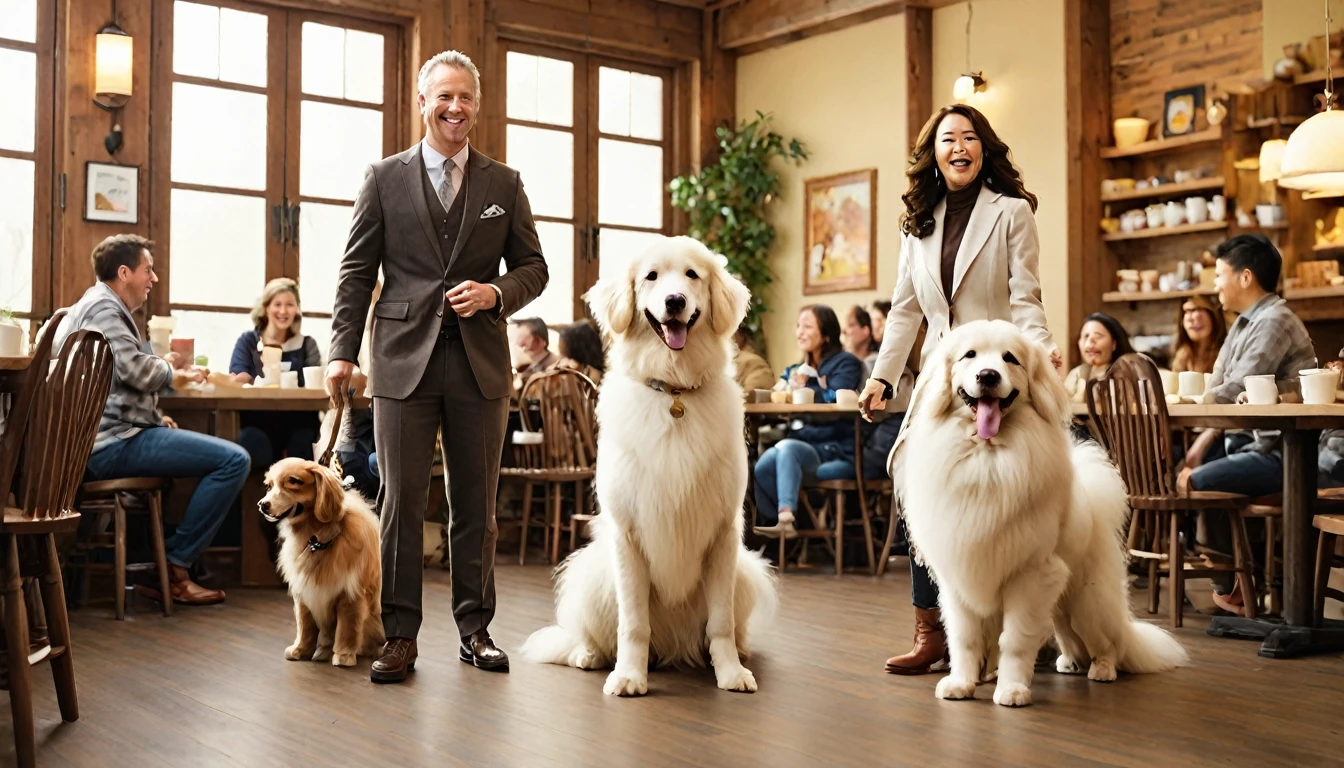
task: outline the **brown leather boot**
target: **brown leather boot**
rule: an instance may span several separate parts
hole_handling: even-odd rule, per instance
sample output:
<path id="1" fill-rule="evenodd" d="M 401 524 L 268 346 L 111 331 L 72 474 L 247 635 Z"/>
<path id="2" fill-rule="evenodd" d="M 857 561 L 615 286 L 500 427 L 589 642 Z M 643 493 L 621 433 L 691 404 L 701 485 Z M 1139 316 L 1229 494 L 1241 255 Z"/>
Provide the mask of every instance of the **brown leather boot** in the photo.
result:
<path id="1" fill-rule="evenodd" d="M 946 637 L 938 609 L 930 610 L 915 608 L 916 622 L 913 648 L 908 653 L 888 659 L 885 668 L 887 673 L 903 675 L 921 675 L 944 670 L 948 668 L 948 653 Z"/>

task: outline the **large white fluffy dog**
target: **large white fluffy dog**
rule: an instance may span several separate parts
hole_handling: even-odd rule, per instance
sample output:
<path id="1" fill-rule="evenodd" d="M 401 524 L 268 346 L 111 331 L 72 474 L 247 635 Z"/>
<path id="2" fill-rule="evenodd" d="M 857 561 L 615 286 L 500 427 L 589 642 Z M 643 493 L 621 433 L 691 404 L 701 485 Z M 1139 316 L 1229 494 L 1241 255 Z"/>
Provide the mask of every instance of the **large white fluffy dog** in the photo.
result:
<path id="1" fill-rule="evenodd" d="M 738 656 L 748 655 L 748 625 L 772 612 L 777 603 L 774 580 L 764 560 L 742 547 L 742 509 L 748 473 L 743 435 L 743 395 L 732 376 L 729 340 L 744 316 L 749 297 L 747 289 L 724 269 L 724 262 L 692 239 L 681 237 L 662 240 L 618 274 L 601 279 L 587 298 L 611 346 L 597 406 L 599 427 L 596 486 L 602 513 L 592 528 L 592 541 L 561 564 L 556 585 L 557 623 L 533 634 L 520 650 L 526 660 L 592 669 L 614 666 L 603 688 L 608 695 L 646 694 L 650 651 L 657 666 L 704 667 L 707 650 L 720 689 L 753 692 L 758 684 Z"/>
<path id="2" fill-rule="evenodd" d="M 1096 443 L 1073 443 L 1067 430 L 1069 399 L 1044 350 L 1024 337 L 1010 322 L 968 322 L 947 335 L 927 363 L 915 391 L 907 427 L 892 454 L 892 474 L 903 487 L 903 501 L 910 537 L 937 580 L 949 642 L 951 673 L 936 686 L 939 699 L 972 698 L 986 658 L 991 672 L 998 652 L 996 703 L 1017 707 L 1031 704 L 1030 684 L 1037 652 L 1053 631 L 1062 652 L 1056 666 L 1067 674 L 1086 670 L 1091 680 L 1112 681 L 1118 670 L 1136 673 L 1168 670 L 1186 662 L 1187 655 L 1176 639 L 1158 627 L 1132 619 L 1127 600 L 1125 561 L 1120 538 L 1127 513 L 1126 491 L 1115 467 Z"/>

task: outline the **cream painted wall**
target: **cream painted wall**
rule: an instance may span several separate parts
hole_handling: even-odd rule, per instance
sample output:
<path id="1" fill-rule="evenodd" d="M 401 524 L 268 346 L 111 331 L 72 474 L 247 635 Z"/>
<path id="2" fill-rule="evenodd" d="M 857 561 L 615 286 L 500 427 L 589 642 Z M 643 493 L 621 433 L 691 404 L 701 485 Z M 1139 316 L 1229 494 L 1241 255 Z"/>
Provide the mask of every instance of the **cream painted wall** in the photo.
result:
<path id="1" fill-rule="evenodd" d="M 1067 219 L 1067 174 L 1064 0 L 980 0 L 974 4 L 969 69 L 983 72 L 988 87 L 968 100 L 985 114 L 998 134 L 1008 144 L 1028 190 L 1040 198 L 1036 218 L 1041 250 L 1039 272 L 1049 328 L 1067 359 L 1067 346 L 1073 343 L 1077 330 L 1068 328 Z M 933 11 L 933 103 L 937 106 L 952 102 L 952 88 L 956 78 L 967 69 L 966 41 L 967 5 L 962 3 Z"/>
<path id="2" fill-rule="evenodd" d="M 774 114 L 774 128 L 787 139 L 798 138 L 812 155 L 803 165 L 781 167 L 782 193 L 769 214 L 778 234 L 771 260 L 775 278 L 769 298 L 772 309 L 764 321 L 768 360 L 777 372 L 799 358 L 793 333 L 799 308 L 810 303 L 828 303 L 841 314 L 854 303 L 869 304 L 880 295 L 889 298 L 895 283 L 900 247 L 898 219 L 904 209 L 899 196 L 905 191 L 904 170 L 907 140 L 905 126 L 906 83 L 903 16 L 897 15 L 743 57 L 738 60 L 736 110 L 739 116 L 754 115 L 756 110 Z M 803 252 L 803 188 L 805 179 L 877 167 L 877 290 L 806 296 L 802 294 Z"/>
<path id="3" fill-rule="evenodd" d="M 1264 76 L 1272 79 L 1274 63 L 1283 56 L 1283 46 L 1293 43 L 1306 43 L 1313 37 L 1325 34 L 1325 4 L 1320 0 L 1263 0 L 1263 20 Z M 1339 30 L 1344 21 L 1344 0 L 1330 0 L 1332 21 L 1332 29 Z"/>

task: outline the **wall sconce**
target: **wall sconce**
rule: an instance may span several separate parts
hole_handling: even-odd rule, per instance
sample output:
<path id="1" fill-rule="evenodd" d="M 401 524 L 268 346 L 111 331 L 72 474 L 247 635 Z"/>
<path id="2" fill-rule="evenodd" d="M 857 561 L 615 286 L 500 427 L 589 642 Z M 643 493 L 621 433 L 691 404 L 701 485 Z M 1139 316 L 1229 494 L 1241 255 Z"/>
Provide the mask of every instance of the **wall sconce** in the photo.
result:
<path id="1" fill-rule="evenodd" d="M 96 36 L 95 53 L 95 64 L 94 103 L 101 108 L 113 112 L 113 127 L 103 143 L 109 154 L 114 156 L 123 143 L 122 130 L 116 118 L 118 110 L 127 103 L 133 91 L 133 38 L 115 23 L 116 9 L 114 0 L 113 7 L 113 21 L 102 28 Z"/>
<path id="2" fill-rule="evenodd" d="M 974 72 L 960 76 L 955 82 L 953 90 L 953 98 L 959 102 L 965 102 L 975 93 L 984 91 L 987 83 L 980 72 Z"/>

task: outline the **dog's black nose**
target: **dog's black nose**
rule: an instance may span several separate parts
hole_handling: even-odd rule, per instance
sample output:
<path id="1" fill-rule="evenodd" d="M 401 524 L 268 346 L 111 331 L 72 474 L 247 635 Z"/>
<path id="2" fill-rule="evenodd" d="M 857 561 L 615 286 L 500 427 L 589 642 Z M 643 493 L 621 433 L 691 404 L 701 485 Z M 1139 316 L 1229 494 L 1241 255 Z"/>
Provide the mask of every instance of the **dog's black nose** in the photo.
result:
<path id="1" fill-rule="evenodd" d="M 674 315 L 680 314 L 686 308 L 686 299 L 684 295 L 680 294 L 674 294 L 668 296 L 665 300 L 665 306 L 668 313 Z"/>
<path id="2" fill-rule="evenodd" d="M 986 388 L 995 388 L 1000 382 L 1002 377 L 998 371 L 991 369 L 984 369 L 976 375 L 977 383 Z"/>
<path id="3" fill-rule="evenodd" d="M 268 513 L 271 505 L 268 500 L 262 499 L 264 500 L 259 501 L 257 505 L 260 512 L 264 513 Z"/>

